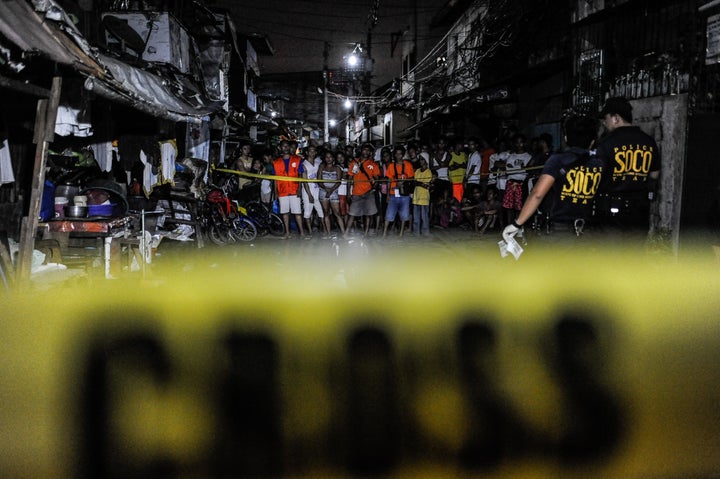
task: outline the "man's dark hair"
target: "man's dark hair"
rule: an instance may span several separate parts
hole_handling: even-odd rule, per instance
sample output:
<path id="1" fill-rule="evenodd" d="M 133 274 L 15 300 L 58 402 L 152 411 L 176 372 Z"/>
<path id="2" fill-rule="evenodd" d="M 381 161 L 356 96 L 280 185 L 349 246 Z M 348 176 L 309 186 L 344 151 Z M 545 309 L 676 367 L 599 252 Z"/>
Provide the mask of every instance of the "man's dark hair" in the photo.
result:
<path id="1" fill-rule="evenodd" d="M 626 122 L 631 123 L 633 122 L 632 106 L 626 98 L 622 97 L 610 97 L 605 102 L 600 112 L 600 118 L 603 118 L 606 114 L 614 115 L 618 115 L 623 118 Z"/>
<path id="2" fill-rule="evenodd" d="M 599 126 L 598 120 L 585 116 L 571 116 L 564 122 L 564 128 L 566 139 L 566 145 L 583 148 L 589 148 L 591 144 L 597 137 Z"/>
<path id="3" fill-rule="evenodd" d="M 400 151 L 404 154 L 406 151 L 404 147 L 402 145 L 398 144 L 399 145 L 395 145 L 393 149 L 393 155 L 396 151 Z"/>

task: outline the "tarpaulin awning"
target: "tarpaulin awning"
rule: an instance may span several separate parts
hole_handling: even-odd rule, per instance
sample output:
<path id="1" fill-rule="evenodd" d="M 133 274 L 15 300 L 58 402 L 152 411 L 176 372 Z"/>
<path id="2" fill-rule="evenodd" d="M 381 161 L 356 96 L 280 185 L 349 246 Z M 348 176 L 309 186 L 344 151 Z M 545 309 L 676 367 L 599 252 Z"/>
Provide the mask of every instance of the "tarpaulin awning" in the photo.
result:
<path id="1" fill-rule="evenodd" d="M 57 21 L 49 20 L 43 15 L 38 14 L 26 0 L 2 0 L 0 4 L 0 32 L 8 39 L 24 51 L 40 52 L 55 62 L 72 66 L 79 71 L 99 78 L 104 76 L 103 68 L 80 47 L 75 40 L 63 33 L 62 28 L 66 31 L 73 30 L 73 37 L 82 38 L 82 37 L 62 9 L 55 5 L 48 6 L 55 12 L 49 10 L 45 13 L 63 21 Z"/>
<path id="2" fill-rule="evenodd" d="M 102 97 L 128 105 L 153 116 L 178 121 L 200 122 L 203 117 L 222 109 L 224 103 L 209 101 L 199 87 L 180 75 L 162 76 L 123 62 L 110 56 L 101 54 L 88 44 L 64 11 L 53 0 L 35 1 L 38 12 L 27 0 L 1 0 L 0 5 L 0 33 L 24 51 L 38 52 L 58 63 L 68 65 L 87 77 L 85 87 Z"/>

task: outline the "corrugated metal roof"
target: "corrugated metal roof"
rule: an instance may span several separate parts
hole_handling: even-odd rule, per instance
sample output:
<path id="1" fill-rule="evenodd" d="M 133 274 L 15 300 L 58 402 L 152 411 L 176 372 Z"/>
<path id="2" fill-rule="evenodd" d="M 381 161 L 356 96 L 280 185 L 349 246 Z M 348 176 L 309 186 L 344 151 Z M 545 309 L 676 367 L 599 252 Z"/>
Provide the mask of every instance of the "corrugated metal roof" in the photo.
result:
<path id="1" fill-rule="evenodd" d="M 98 53 L 85 40 L 64 11 L 52 0 L 43 3 L 51 8 L 46 12 L 38 12 L 25 0 L 1 0 L 0 5 L 0 32 L 24 51 L 38 52 L 55 62 L 70 66 L 88 78 L 84 86 L 99 95 L 114 101 L 121 102 L 151 115 L 176 121 L 196 121 L 222 108 L 222 103 L 208 100 L 201 88 L 180 75 L 162 76 L 128 64 L 110 56 Z"/>

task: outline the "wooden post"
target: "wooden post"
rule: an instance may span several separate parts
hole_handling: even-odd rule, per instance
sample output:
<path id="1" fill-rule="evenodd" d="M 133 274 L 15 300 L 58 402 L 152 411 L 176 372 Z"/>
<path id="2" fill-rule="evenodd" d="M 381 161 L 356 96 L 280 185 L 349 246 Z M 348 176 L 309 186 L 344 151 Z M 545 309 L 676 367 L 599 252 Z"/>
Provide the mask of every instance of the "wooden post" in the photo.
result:
<path id="1" fill-rule="evenodd" d="M 54 131 L 61 90 L 62 78 L 56 75 L 53 79 L 49 99 L 38 100 L 33 140 L 36 145 L 36 150 L 28 216 L 22 219 L 16 278 L 20 284 L 29 280 L 33 253 L 45 181 L 45 170 L 47 162 L 49 143 L 54 141 Z"/>

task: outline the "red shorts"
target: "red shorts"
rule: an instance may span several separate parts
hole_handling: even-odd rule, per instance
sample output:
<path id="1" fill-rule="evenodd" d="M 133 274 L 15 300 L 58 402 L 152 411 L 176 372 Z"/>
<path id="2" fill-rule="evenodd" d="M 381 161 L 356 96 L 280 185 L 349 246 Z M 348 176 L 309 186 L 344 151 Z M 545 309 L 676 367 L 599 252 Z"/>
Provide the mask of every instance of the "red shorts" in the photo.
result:
<path id="1" fill-rule="evenodd" d="M 523 205 L 522 197 L 523 195 L 522 182 L 509 180 L 506 185 L 506 189 L 502 204 L 503 208 L 517 210 L 521 210 Z"/>
<path id="2" fill-rule="evenodd" d="M 452 186 L 453 193 L 453 197 L 460 203 L 462 203 L 463 196 L 464 194 L 464 187 L 462 183 L 453 183 Z"/>

